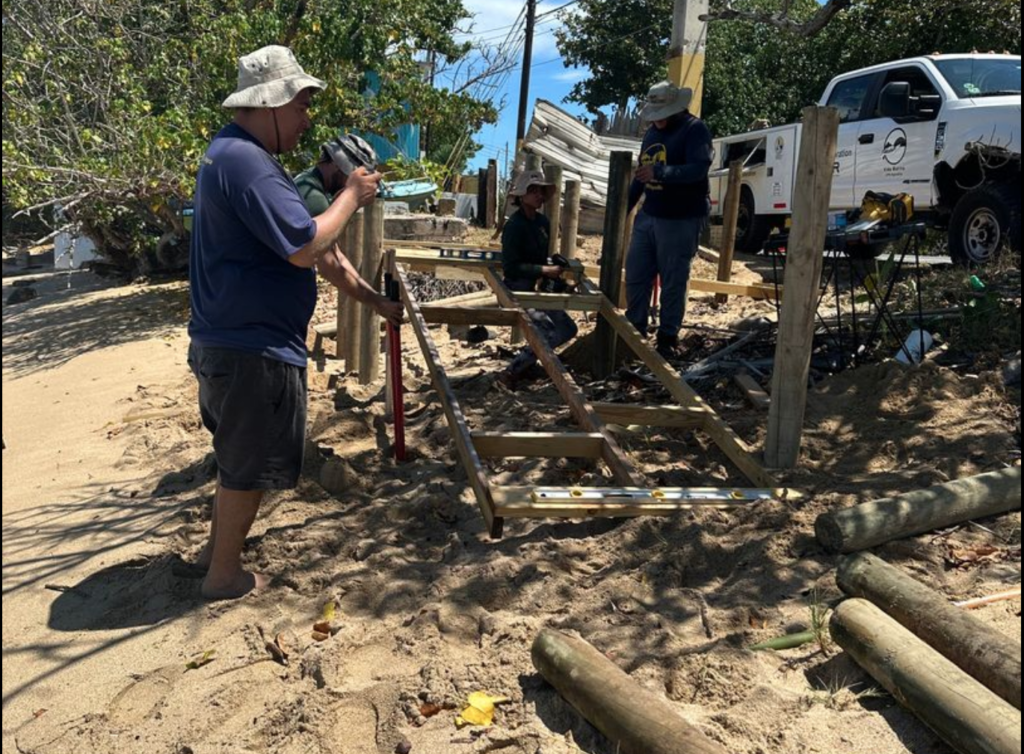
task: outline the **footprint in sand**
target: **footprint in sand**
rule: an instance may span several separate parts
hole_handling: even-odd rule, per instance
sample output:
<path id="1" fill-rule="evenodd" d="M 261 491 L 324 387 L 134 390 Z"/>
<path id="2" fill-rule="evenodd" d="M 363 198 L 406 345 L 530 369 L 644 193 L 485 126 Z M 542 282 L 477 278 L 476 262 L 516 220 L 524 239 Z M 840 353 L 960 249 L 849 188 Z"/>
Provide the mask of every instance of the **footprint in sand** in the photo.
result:
<path id="1" fill-rule="evenodd" d="M 173 665 L 154 670 L 136 679 L 117 694 L 108 706 L 107 712 L 108 718 L 114 726 L 129 728 L 151 719 L 153 715 L 163 707 L 168 696 L 176 683 L 182 676 L 181 666 Z"/>

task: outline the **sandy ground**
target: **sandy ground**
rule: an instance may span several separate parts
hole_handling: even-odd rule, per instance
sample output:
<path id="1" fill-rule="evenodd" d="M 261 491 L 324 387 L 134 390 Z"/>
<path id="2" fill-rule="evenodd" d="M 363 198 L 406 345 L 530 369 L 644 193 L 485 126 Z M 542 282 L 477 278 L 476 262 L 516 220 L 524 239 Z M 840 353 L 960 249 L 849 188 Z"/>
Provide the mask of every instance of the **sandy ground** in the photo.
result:
<path id="1" fill-rule="evenodd" d="M 614 754 L 616 749 L 578 718 L 534 672 L 528 654 L 535 634 L 545 625 L 580 634 L 733 754 L 951 754 L 949 750 L 835 649 L 814 647 L 777 654 L 751 654 L 745 646 L 808 625 L 813 604 L 835 600 L 834 565 L 813 540 L 813 519 L 824 510 L 1019 462 L 1019 392 L 1008 395 L 996 376 L 962 377 L 930 364 L 916 371 L 885 363 L 827 380 L 811 396 L 805 466 L 784 481 L 807 493 L 803 501 L 627 522 L 510 522 L 501 542 L 489 542 L 410 331 L 406 339 L 410 463 L 398 468 L 390 458 L 380 385 L 365 389 L 311 370 L 311 421 L 307 468 L 298 490 L 268 496 L 247 547 L 247 562 L 275 576 L 273 588 L 233 604 L 203 604 L 196 582 L 174 576 L 174 565 L 201 547 L 213 491 L 213 468 L 185 362 L 187 295 L 183 284 L 116 286 L 86 274 L 37 279 L 38 298 L 3 309 L 3 606 L 3 753 L 389 754 L 405 739 L 416 754 Z M 1020 583 L 1020 514 L 881 548 L 879 552 L 955 599 L 985 595 Z M 542 382 L 512 394 L 492 381 L 507 344 L 500 340 L 469 347 L 438 329 L 435 334 L 474 429 L 571 427 L 559 396 Z M 621 442 L 653 484 L 740 484 L 738 473 L 699 434 L 625 430 Z M 601 483 L 602 469 L 578 462 L 504 462 L 491 467 L 498 481 Z M 725 383 L 708 396 L 748 440 L 760 442 L 766 420 Z M 456 729 L 454 719 L 473 690 L 510 697 L 490 729 Z M 693 320 L 717 326 L 773 309 L 747 301 L 721 310 L 702 298 L 691 309 Z M 980 611 L 981 618 L 1020 641 L 1019 602 Z M 967 567 L 953 567 L 951 553 L 996 544 L 999 556 Z M 640 401 L 645 389 L 627 384 L 587 386 L 587 391 Z M 327 603 L 337 606 L 330 639 L 315 642 L 311 630 Z M 287 667 L 272 661 L 263 639 L 277 637 L 290 654 Z M 326 296 L 317 316 L 328 321 L 333 300 Z M 185 668 L 206 654 L 209 664 Z"/>

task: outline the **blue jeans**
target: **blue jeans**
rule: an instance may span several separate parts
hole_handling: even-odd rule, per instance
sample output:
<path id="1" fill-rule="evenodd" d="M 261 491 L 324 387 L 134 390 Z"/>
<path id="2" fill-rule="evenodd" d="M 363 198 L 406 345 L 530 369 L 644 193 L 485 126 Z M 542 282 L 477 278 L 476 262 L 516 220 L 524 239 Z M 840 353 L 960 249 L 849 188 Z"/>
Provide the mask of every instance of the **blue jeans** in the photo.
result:
<path id="1" fill-rule="evenodd" d="M 637 330 L 646 335 L 650 317 L 651 300 L 656 279 L 660 275 L 662 287 L 658 336 L 669 340 L 677 338 L 684 319 L 692 264 L 698 250 L 701 235 L 707 224 L 707 217 L 679 219 L 658 219 L 641 211 L 637 218 L 626 263 L 627 317 Z"/>
<path id="2" fill-rule="evenodd" d="M 572 318 L 564 311 L 539 311 L 530 309 L 526 312 L 551 349 L 555 349 L 575 338 L 578 333 L 578 327 Z M 509 371 L 518 378 L 538 362 L 538 360 L 532 348 L 526 347 L 514 358 L 509 367 Z M 524 281 L 506 281 L 506 285 L 515 292 L 534 292 L 537 284 Z"/>

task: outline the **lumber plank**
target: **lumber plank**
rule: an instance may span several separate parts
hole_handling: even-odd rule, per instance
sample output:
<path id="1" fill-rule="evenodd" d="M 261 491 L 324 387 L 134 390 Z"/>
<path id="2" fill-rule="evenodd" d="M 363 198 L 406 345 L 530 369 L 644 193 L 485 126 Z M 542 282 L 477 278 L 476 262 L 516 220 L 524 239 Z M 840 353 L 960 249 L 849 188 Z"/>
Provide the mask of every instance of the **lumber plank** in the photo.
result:
<path id="1" fill-rule="evenodd" d="M 599 433 L 553 433 L 519 432 L 493 433 L 473 432 L 472 438 L 478 454 L 483 458 L 580 458 L 599 459 L 603 456 L 605 437 Z"/>
<path id="2" fill-rule="evenodd" d="M 689 284 L 689 291 L 693 293 L 724 294 L 730 296 L 745 297 L 757 300 L 773 301 L 782 300 L 783 286 L 776 286 L 767 284 L 748 284 L 728 282 L 698 278 L 691 278 Z M 600 279 L 601 267 L 596 265 L 586 265 L 582 272 L 591 279 Z"/>
<path id="3" fill-rule="evenodd" d="M 588 501 L 572 504 L 568 503 L 538 501 L 534 499 L 534 487 L 492 487 L 496 513 L 503 518 L 557 518 L 576 519 L 599 518 L 625 518 L 651 516 L 670 516 L 682 511 L 701 509 L 729 510 L 751 504 L 747 501 L 664 501 L 618 502 L 612 500 L 601 502 Z M 602 492 L 601 488 L 587 488 L 587 492 Z"/>
<path id="4" fill-rule="evenodd" d="M 526 309 L 534 309 L 540 311 L 552 311 L 556 310 L 578 312 L 600 312 L 601 302 L 599 297 L 587 295 L 532 293 L 517 293 L 516 298 L 519 304 Z"/>
<path id="5" fill-rule="evenodd" d="M 842 559 L 836 580 L 845 594 L 870 601 L 968 674 L 1019 710 L 1021 706 L 1021 644 L 983 622 L 970 613 L 949 603 L 944 596 L 874 555 L 863 553 Z"/>
<path id="6" fill-rule="evenodd" d="M 647 406 L 607 403 L 593 403 L 594 409 L 605 422 L 622 426 L 636 425 L 650 427 L 692 429 L 703 429 L 708 417 L 708 411 L 702 408 L 686 408 L 678 406 Z"/>
<path id="7" fill-rule="evenodd" d="M 761 410 L 766 410 L 770 409 L 771 399 L 769 395 L 753 377 L 746 373 L 739 373 L 734 376 L 734 381 L 739 388 L 743 391 L 748 402 L 755 408 Z"/>
<path id="8" fill-rule="evenodd" d="M 743 162 L 738 160 L 730 163 L 727 193 L 723 217 L 724 223 L 722 247 L 719 262 L 719 269 L 718 280 L 725 283 L 730 283 L 732 279 L 733 265 L 735 254 L 735 246 L 737 234 L 743 171 Z M 716 295 L 716 303 L 725 304 L 728 300 L 728 294 L 721 293 Z"/>
<path id="9" fill-rule="evenodd" d="M 556 388 L 569 407 L 574 417 L 584 430 L 602 434 L 606 440 L 603 457 L 617 483 L 629 486 L 644 487 L 644 478 L 628 459 L 616 441 L 557 356 L 537 329 L 532 320 L 521 308 L 516 298 L 499 278 L 493 269 L 488 269 L 486 276 L 489 284 L 503 307 L 518 309 L 523 333 L 538 359 L 547 372 Z"/>
<path id="10" fill-rule="evenodd" d="M 915 714 L 960 754 L 1021 754 L 1021 712 L 961 670 L 871 603 L 860 599 L 850 599 L 839 606 L 831 618 L 831 637 L 906 708 Z"/>
<path id="11" fill-rule="evenodd" d="M 708 413 L 703 430 L 748 479 L 756 487 L 773 488 L 778 486 L 776 481 L 755 459 L 746 443 L 711 408 L 691 387 L 684 382 L 679 372 L 673 367 L 644 340 L 624 315 L 615 308 L 608 299 L 604 297 L 601 314 L 612 326 L 618 334 L 655 375 L 674 398 L 684 407 L 702 409 Z M 583 287 L 591 293 L 597 292 L 591 280 L 583 280 Z"/>
<path id="12" fill-rule="evenodd" d="M 479 325 L 501 327 L 510 327 L 516 325 L 519 321 L 517 312 L 511 310 L 494 308 L 454 307 L 424 306 L 420 308 L 425 319 L 428 324 L 437 325 L 474 326 Z"/>
<path id="13" fill-rule="evenodd" d="M 491 536 L 500 539 L 503 524 L 502 519 L 495 514 L 495 507 L 488 475 L 475 449 L 465 416 L 442 363 L 440 354 L 433 340 L 418 303 L 412 295 L 407 273 L 400 264 L 396 264 L 396 275 L 401 285 L 401 291 L 406 310 L 426 361 L 434 388 L 438 395 L 452 432 L 452 437 Z"/>

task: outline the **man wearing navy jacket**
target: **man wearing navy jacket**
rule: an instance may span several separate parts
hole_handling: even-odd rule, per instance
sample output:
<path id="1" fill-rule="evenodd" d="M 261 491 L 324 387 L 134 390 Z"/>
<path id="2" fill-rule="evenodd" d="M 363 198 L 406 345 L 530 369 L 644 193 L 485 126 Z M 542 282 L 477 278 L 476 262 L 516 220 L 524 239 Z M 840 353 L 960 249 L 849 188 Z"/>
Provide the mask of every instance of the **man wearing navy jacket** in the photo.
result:
<path id="1" fill-rule="evenodd" d="M 641 117 L 652 124 L 643 141 L 638 169 L 630 191 L 630 212 L 644 196 L 644 203 L 637 218 L 626 264 L 626 280 L 628 303 L 627 318 L 644 336 L 648 334 L 652 294 L 656 279 L 661 278 L 661 313 L 657 336 L 657 351 L 667 358 L 675 356 L 685 311 L 691 267 L 698 250 L 700 236 L 706 227 L 710 216 L 710 186 L 708 176 L 713 157 L 712 136 L 705 123 L 688 111 L 694 92 L 665 81 L 650 89 Z"/>

